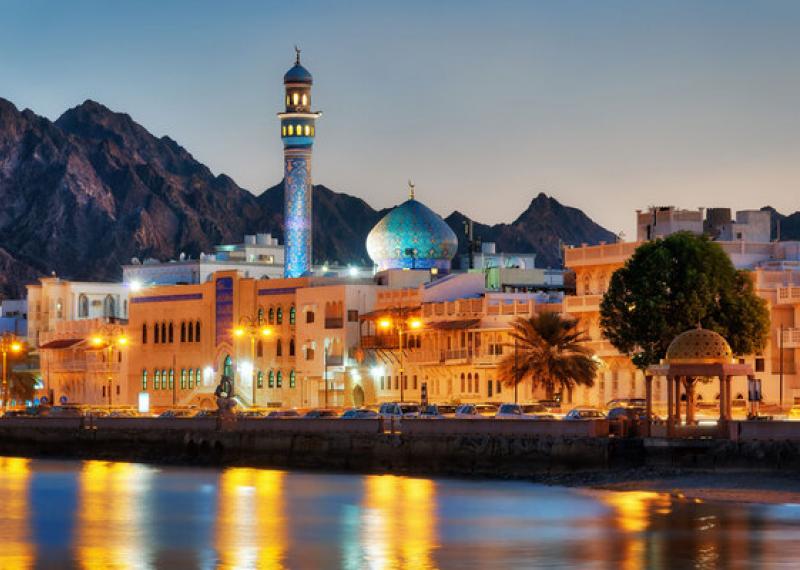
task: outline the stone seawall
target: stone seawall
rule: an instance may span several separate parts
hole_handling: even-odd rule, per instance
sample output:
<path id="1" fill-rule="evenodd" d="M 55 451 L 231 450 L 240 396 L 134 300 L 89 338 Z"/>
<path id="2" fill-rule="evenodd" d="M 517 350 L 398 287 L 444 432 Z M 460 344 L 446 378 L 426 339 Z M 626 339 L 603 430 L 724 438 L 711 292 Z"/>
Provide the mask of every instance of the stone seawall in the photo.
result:
<path id="1" fill-rule="evenodd" d="M 15 455 L 88 458 L 115 460 L 218 465 L 248 465 L 376 472 L 390 472 L 517 477 L 555 472 L 603 469 L 628 465 L 642 447 L 638 442 L 596 437 L 597 430 L 607 433 L 607 425 L 568 426 L 568 433 L 562 434 L 552 425 L 534 426 L 532 422 L 470 421 L 447 425 L 429 420 L 405 421 L 401 432 L 397 425 L 376 420 L 246 420 L 220 426 L 215 418 L 178 419 L 95 419 L 5 418 L 0 421 L 0 455 Z"/>

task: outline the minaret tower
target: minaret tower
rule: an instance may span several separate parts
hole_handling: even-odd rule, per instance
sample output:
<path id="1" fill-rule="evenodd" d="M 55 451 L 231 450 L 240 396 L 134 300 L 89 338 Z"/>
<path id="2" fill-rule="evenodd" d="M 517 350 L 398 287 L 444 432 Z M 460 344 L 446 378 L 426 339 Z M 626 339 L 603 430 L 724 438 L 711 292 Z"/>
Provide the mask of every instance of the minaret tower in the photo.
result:
<path id="1" fill-rule="evenodd" d="M 284 188 L 285 200 L 284 223 L 285 258 L 285 277 L 299 277 L 310 272 L 312 259 L 312 189 L 311 166 L 312 151 L 315 134 L 315 121 L 322 113 L 310 111 L 312 78 L 310 72 L 300 64 L 300 49 L 296 48 L 296 64 L 284 75 L 285 95 L 285 112 L 279 113 L 281 124 L 281 136 L 284 146 Z"/>

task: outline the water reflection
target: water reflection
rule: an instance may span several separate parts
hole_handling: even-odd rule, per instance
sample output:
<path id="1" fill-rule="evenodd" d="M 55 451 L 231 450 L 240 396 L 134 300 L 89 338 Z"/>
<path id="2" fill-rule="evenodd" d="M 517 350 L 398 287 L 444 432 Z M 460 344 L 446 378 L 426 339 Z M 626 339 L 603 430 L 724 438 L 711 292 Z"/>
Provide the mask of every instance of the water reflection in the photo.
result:
<path id="1" fill-rule="evenodd" d="M 76 558 L 81 568 L 88 570 L 113 568 L 122 570 L 149 567 L 149 543 L 147 533 L 147 525 L 150 518 L 146 500 L 150 490 L 152 468 L 136 464 L 99 461 L 85 461 L 79 475 L 79 492 L 76 531 Z"/>
<path id="2" fill-rule="evenodd" d="M 34 548 L 30 541 L 28 501 L 27 496 L 30 474 L 30 460 L 21 458 L 12 458 L 0 457 L 0 539 L 2 543 L 0 547 L 0 568 L 26 568 L 32 565 L 34 557 Z"/>
<path id="3" fill-rule="evenodd" d="M 275 569 L 284 568 L 288 540 L 286 532 L 284 486 L 285 472 L 281 471 L 246 468 L 232 468 L 224 471 L 220 478 L 216 527 L 216 546 L 221 568 L 266 568 Z"/>
<path id="4" fill-rule="evenodd" d="M 0 570 L 42 567 L 113 568 L 303 568 L 332 567 L 384 569 L 523 567 L 623 568 L 660 567 L 691 568 L 795 566 L 800 553 L 800 506 L 700 502 L 651 492 L 589 492 L 517 482 L 440 480 L 391 476 L 337 475 L 240 468 L 222 470 L 154 467 L 98 461 L 55 462 L 0 457 Z"/>
<path id="5" fill-rule="evenodd" d="M 417 479 L 388 475 L 366 476 L 363 511 L 362 540 L 367 562 L 370 569 L 401 568 L 429 569 L 436 567 L 432 557 L 433 550 L 436 546 L 436 488 L 434 482 L 428 479 Z"/>

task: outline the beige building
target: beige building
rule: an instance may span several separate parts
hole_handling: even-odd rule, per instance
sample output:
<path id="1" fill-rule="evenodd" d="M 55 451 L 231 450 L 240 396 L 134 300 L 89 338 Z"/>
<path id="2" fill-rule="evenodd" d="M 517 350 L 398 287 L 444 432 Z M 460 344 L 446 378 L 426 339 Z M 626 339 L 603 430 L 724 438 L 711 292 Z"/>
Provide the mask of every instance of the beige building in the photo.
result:
<path id="1" fill-rule="evenodd" d="M 742 239 L 717 242 L 727 252 L 736 268 L 750 270 L 758 294 L 768 302 L 772 324 L 767 346 L 762 354 L 742 356 L 739 360 L 751 365 L 762 381 L 763 399 L 767 402 L 789 404 L 800 397 L 800 379 L 797 375 L 798 357 L 795 349 L 800 347 L 800 280 L 800 242 L 769 242 L 769 226 L 765 227 L 762 212 L 737 212 L 737 220 L 730 223 L 730 216 L 716 218 L 711 225 L 718 227 L 728 223 L 723 235 L 729 234 L 754 236 L 763 241 L 749 242 Z M 640 244 L 649 237 L 662 237 L 678 231 L 702 232 L 709 229 L 709 220 L 704 221 L 702 210 L 687 211 L 670 208 L 654 208 L 645 213 L 637 212 L 640 241 L 577 247 L 565 249 L 565 266 L 576 274 L 576 295 L 565 297 L 565 312 L 579 319 L 590 338 L 589 345 L 603 361 L 595 386 L 587 395 L 586 404 L 601 405 L 614 398 L 644 397 L 644 376 L 633 365 L 627 356 L 620 354 L 601 336 L 599 306 L 614 271 L 622 266 Z M 747 396 L 746 379 L 738 378 L 733 387 L 733 399 L 744 400 Z M 717 399 L 718 391 L 710 384 L 698 388 L 699 397 L 707 401 Z M 666 401 L 666 383 L 657 377 L 654 381 L 654 397 L 661 402 Z M 778 340 L 783 329 L 783 351 Z"/>

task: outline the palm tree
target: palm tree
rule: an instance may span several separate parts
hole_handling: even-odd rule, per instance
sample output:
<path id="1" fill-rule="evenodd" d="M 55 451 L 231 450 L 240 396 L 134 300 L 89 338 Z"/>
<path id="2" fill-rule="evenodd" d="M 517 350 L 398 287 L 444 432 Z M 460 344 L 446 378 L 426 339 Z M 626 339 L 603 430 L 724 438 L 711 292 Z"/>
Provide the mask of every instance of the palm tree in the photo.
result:
<path id="1" fill-rule="evenodd" d="M 580 343 L 585 339 L 582 332 L 577 330 L 577 321 L 563 318 L 559 313 L 543 313 L 529 318 L 518 318 L 513 321 L 510 335 L 515 341 L 506 345 L 513 348 L 511 353 L 504 356 L 499 365 L 499 376 L 502 382 L 512 386 L 528 378 L 532 379 L 534 387 L 544 387 L 548 398 L 552 398 L 556 388 L 571 390 L 577 385 L 592 387 L 599 362 L 593 358 L 592 351 Z"/>

